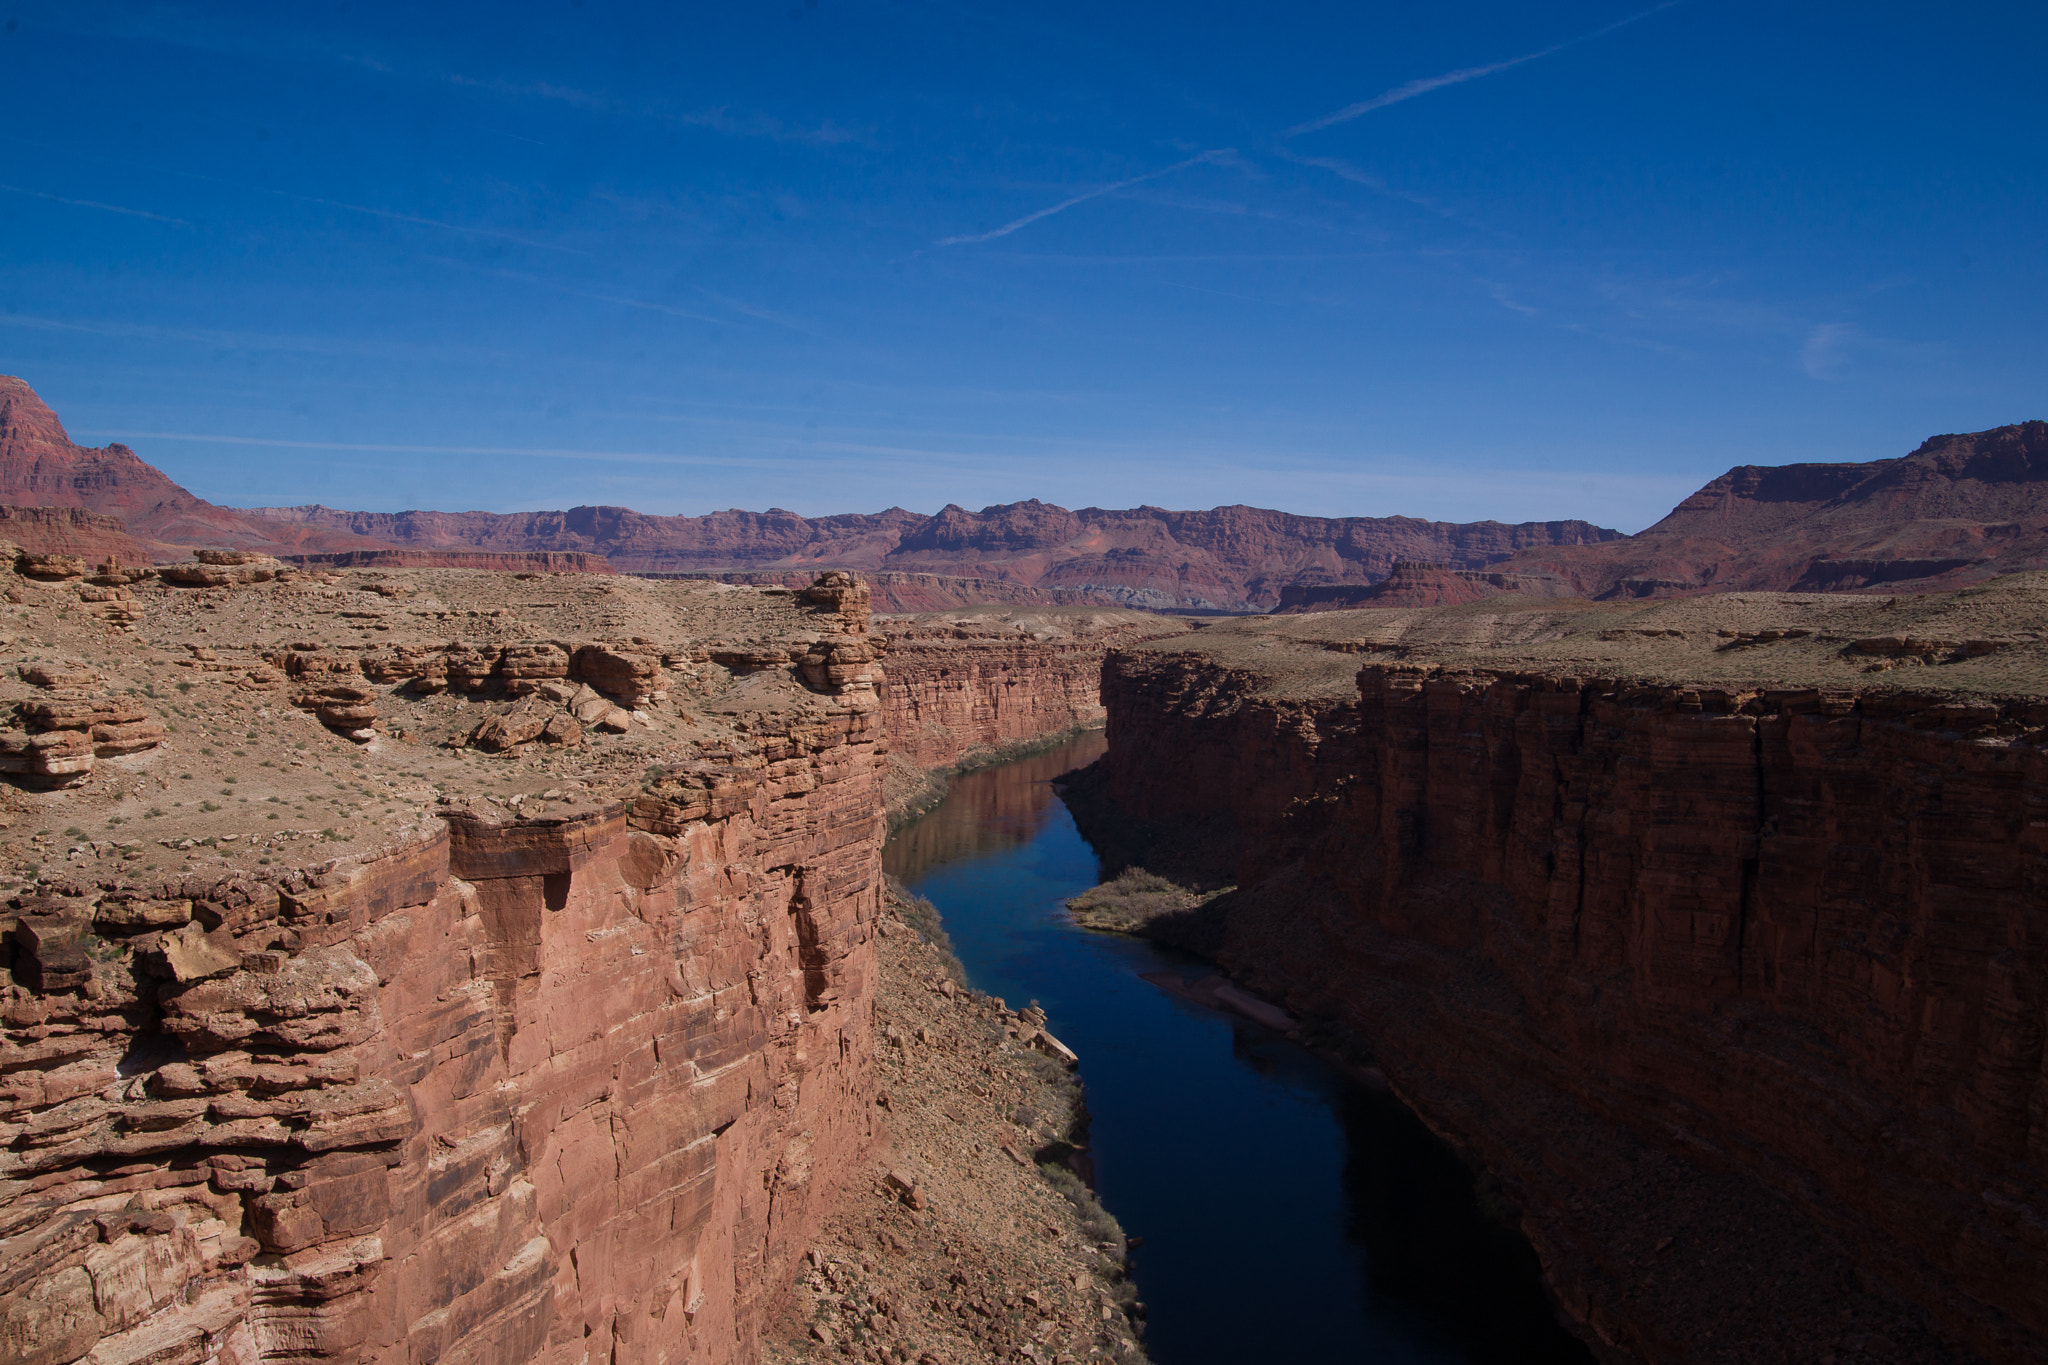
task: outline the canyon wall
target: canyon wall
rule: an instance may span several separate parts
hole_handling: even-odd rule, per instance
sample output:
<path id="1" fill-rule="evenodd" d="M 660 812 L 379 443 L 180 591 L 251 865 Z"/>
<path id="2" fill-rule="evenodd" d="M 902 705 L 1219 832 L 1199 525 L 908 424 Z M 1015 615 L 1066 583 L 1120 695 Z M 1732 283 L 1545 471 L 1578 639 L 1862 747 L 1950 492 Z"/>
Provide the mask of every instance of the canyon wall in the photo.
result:
<path id="1" fill-rule="evenodd" d="M 1352 691 L 1290 696 L 1268 676 L 1193 651 L 1113 654 L 1103 680 L 1110 741 L 1105 783 L 1123 813 L 1159 831 L 1198 825 L 1235 843 L 1239 892 L 1220 904 L 1210 948 L 1231 969 L 1361 1045 L 1430 1122 L 1483 1160 L 1509 1191 L 1564 1303 L 1608 1349 L 1650 1361 L 1959 1360 L 1953 1341 L 1994 1362 L 2048 1360 L 2048 1085 L 2042 1066 L 2047 997 L 2048 704 L 1842 688 L 1765 691 L 1643 683 L 1554 671 L 1368 663 Z"/>
<path id="2" fill-rule="evenodd" d="M 619 728 L 578 740 L 576 763 L 615 796 L 559 772 L 558 749 L 538 740 L 494 759 L 466 758 L 461 737 L 474 714 L 521 702 L 366 686 L 364 706 L 452 727 L 431 744 L 375 733 L 361 746 L 264 694 L 200 687 L 215 650 L 183 669 L 93 618 L 37 601 L 8 607 L 40 652 L 102 652 L 101 667 L 143 683 L 175 722 L 148 753 L 104 759 L 61 792 L 0 787 L 10 855 L 39 862 L 0 919 L 0 1359 L 20 1365 L 297 1362 L 746 1362 L 837 1190 L 872 1146 L 874 931 L 881 904 L 883 721 L 864 660 L 865 592 L 830 579 L 811 597 L 685 591 L 565 574 L 566 615 L 645 611 L 691 628 L 775 634 L 774 667 L 690 667 L 687 641 L 670 643 L 677 700 L 641 699 Z M 149 644 L 181 638 L 185 616 L 274 612 L 301 633 L 325 628 L 318 611 L 384 597 L 276 581 L 217 589 L 148 588 L 135 627 Z M 334 781 L 373 798 L 320 834 L 267 823 Z M 427 593 L 495 592 L 509 577 L 449 574 L 384 583 L 436 624 L 451 612 Z M 393 817 L 427 772 L 464 796 Z M 24 668 L 25 688 L 81 684 L 97 675 Z M 127 842 L 130 817 L 174 837 Z M 246 623 L 198 638 L 247 639 Z"/>
<path id="3" fill-rule="evenodd" d="M 1103 660 L 1111 649 L 1146 639 L 1177 635 L 1191 628 L 1185 620 L 1130 611 L 1071 609 L 1029 611 L 979 610 L 882 619 L 876 624 L 888 643 L 886 670 L 880 690 L 892 761 L 923 770 L 950 767 L 968 756 L 1091 724 L 1103 718 L 1100 687 Z"/>
<path id="4" fill-rule="evenodd" d="M 451 568 L 533 573 L 548 572 L 615 573 L 609 562 L 599 555 L 560 551 L 500 552 L 465 550 L 420 550 L 374 549 L 340 551 L 323 554 L 300 554 L 281 556 L 284 560 L 309 569 Z M 808 586 L 810 578 L 791 586 Z"/>

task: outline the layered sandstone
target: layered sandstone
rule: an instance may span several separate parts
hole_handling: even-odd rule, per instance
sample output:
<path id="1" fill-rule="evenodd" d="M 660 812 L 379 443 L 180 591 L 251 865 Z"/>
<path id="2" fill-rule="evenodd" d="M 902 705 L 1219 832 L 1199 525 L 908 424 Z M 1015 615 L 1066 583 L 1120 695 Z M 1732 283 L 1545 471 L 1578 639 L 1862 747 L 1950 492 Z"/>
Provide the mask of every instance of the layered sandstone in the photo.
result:
<path id="1" fill-rule="evenodd" d="M 1887 606 L 1753 594 L 1650 608 L 1360 613 L 1224 626 L 1112 656 L 1104 678 L 1111 746 L 1103 777 L 1125 817 L 1161 834 L 1192 826 L 1233 849 L 1238 888 L 1188 930 L 1231 968 L 1366 1052 L 1422 1113 L 1502 1177 L 1563 1301 L 1612 1351 L 1657 1361 L 2048 1359 L 2048 1078 L 2042 1060 L 2048 977 L 2038 885 L 2048 870 L 2034 794 L 2048 777 L 2048 608 L 2040 582 L 2003 580 L 1991 589 Z M 1993 619 L 2006 628 L 1995 647 L 1904 652 L 1911 636 Z M 1866 670 L 1908 656 L 1912 691 Z M 1888 614 L 1902 631 L 1861 634 Z"/>
<path id="2" fill-rule="evenodd" d="M 1187 512 L 1156 508 L 1072 510 L 1033 500 L 972 511 L 951 505 L 930 516 L 895 508 L 876 514 L 806 518 L 779 508 L 763 513 L 728 511 L 700 517 L 659 517 L 615 507 L 577 507 L 564 512 L 371 514 L 312 507 L 258 509 L 254 514 L 287 526 L 368 537 L 410 547 L 448 549 L 466 546 L 505 551 L 578 550 L 605 555 L 620 571 L 645 573 L 799 574 L 827 564 L 871 574 L 899 574 L 992 583 L 975 601 L 1057 601 L 1018 594 L 1039 593 L 1154 610 L 1261 611 L 1272 608 L 1286 585 L 1347 583 L 1383 578 L 1396 560 L 1440 560 L 1479 569 L 1528 548 L 1602 542 L 1618 534 L 1580 521 L 1455 524 L 1403 517 L 1317 518 L 1241 506 Z M 960 592 L 959 584 L 904 582 L 898 606 L 914 610 L 944 605 L 915 595 Z"/>
<path id="3" fill-rule="evenodd" d="M 495 552 L 468 550 L 442 550 L 362 549 L 285 556 L 290 562 L 312 569 L 458 568 L 530 573 L 563 572 L 614 573 L 610 563 L 601 556 L 572 551 Z"/>
<path id="4" fill-rule="evenodd" d="M 0 541 L 32 553 L 69 555 L 93 562 L 112 560 L 129 565 L 147 565 L 153 557 L 151 549 L 130 534 L 122 520 L 74 506 L 0 506 Z"/>
<path id="5" fill-rule="evenodd" d="M 403 571 L 351 577 L 202 560 L 223 577 L 138 581 L 126 630 L 75 610 L 75 584 L 22 581 L 3 606 L 20 676 L 0 683 L 17 717 L 103 726 L 91 697 L 140 698 L 167 722 L 153 746 L 117 746 L 62 794 L 0 786 L 13 896 L 0 927 L 0 1357 L 12 1361 L 744 1361 L 836 1190 L 871 1142 L 873 933 L 880 905 L 882 729 L 860 585 L 837 579 L 806 595 L 562 575 Z M 542 700 L 572 715 L 580 687 L 625 721 L 562 741 L 535 735 L 478 758 L 476 732 Z"/>
<path id="6" fill-rule="evenodd" d="M 1098 722 L 1103 718 L 1099 689 L 1103 658 L 1113 649 L 1147 639 L 1180 635 L 1190 628 L 1188 621 L 1139 612 L 1073 608 L 1026 611 L 984 608 L 882 618 L 879 625 L 889 648 L 881 696 L 893 758 L 925 770 L 950 767 L 971 756 Z"/>
<path id="7" fill-rule="evenodd" d="M 1009 580 L 884 571 L 863 573 L 861 578 L 871 586 L 875 609 L 885 614 L 911 615 L 993 604 L 1022 607 L 1099 607 L 1115 605 L 1111 596 L 1093 591 L 1035 587 Z M 814 570 L 781 571 L 711 571 L 672 574 L 644 573 L 649 578 L 701 579 L 750 586 L 803 587 L 816 575 Z"/>

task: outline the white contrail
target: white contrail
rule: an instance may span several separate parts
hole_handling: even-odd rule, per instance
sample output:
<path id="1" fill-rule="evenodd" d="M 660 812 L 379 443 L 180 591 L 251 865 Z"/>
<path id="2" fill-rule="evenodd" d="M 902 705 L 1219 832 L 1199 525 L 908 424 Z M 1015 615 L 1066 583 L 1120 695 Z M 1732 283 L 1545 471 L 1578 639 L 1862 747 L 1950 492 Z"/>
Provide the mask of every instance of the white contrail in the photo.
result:
<path id="1" fill-rule="evenodd" d="M 66 205 L 90 208 L 188 227 L 194 226 L 182 219 L 131 208 L 92 201 L 78 200 L 28 188 L 0 184 L 0 190 L 34 197 Z"/>
<path id="2" fill-rule="evenodd" d="M 1030 224 L 1082 203 L 1167 174 L 1230 154 L 1232 149 L 1209 150 L 1170 166 L 1085 192 L 1054 205 L 1034 212 L 985 233 L 960 235 L 941 239 L 934 245 L 943 246 L 983 242 L 1008 235 Z"/>
<path id="3" fill-rule="evenodd" d="M 1683 2 L 1679 0 L 1664 0 L 1660 4 L 1597 29 L 1565 40 L 1540 50 L 1491 64 L 1460 69 L 1433 77 L 1418 79 L 1285 130 L 1280 136 L 1289 138 L 1349 121 L 1370 112 L 1402 102 L 1440 88 L 1480 78 L 1549 56 L 1567 48 L 1601 37 Z"/>

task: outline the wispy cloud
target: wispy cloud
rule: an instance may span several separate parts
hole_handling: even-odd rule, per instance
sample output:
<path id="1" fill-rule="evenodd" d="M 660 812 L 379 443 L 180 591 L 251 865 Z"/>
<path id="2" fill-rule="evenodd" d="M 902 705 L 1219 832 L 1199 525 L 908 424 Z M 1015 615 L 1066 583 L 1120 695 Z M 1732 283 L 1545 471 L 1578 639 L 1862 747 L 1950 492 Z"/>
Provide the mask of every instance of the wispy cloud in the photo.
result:
<path id="1" fill-rule="evenodd" d="M 218 434 L 81 428 L 79 433 L 122 441 L 139 440 L 183 441 L 255 447 L 372 453 L 452 455 L 510 457 L 678 465 L 731 465 L 743 467 L 758 462 L 750 458 L 678 455 L 658 452 L 585 450 L 560 448 L 491 447 L 308 441 L 284 438 L 252 437 Z"/>
<path id="2" fill-rule="evenodd" d="M 1609 34 L 1683 2 L 1679 0 L 1665 0 L 1659 4 L 1594 30 L 1567 39 L 1542 49 L 1494 63 L 1464 68 L 1430 77 L 1417 79 L 1287 129 L 1280 136 L 1290 138 L 1350 121 L 1370 112 L 1404 102 L 1441 88 L 1467 82 L 1514 68 Z"/>
<path id="3" fill-rule="evenodd" d="M 508 97 L 540 99 L 594 112 L 667 121 L 731 135 L 826 147 L 859 140 L 864 134 L 826 120 L 815 126 L 794 124 L 765 113 L 722 106 L 695 110 L 678 110 L 662 102 L 633 102 L 602 93 L 546 81 L 514 82 L 497 79 L 481 79 L 457 73 L 446 78 L 451 85 Z"/>
<path id="4" fill-rule="evenodd" d="M 1297 164 L 1328 171 L 1350 182 L 1362 185 L 1386 196 L 1416 205 L 1444 218 L 1470 222 L 1464 216 L 1429 197 L 1397 188 L 1382 178 L 1338 157 L 1297 155 L 1283 147 L 1276 150 L 1282 158 Z"/>
<path id="5" fill-rule="evenodd" d="M 61 204 L 98 210 L 186 227 L 195 226 L 186 220 L 132 208 L 98 202 L 70 198 L 32 189 L 10 185 L 0 184 L 1 191 L 37 198 Z"/>
<path id="6" fill-rule="evenodd" d="M 1486 288 L 1494 301 L 1502 307 L 1526 316 L 1542 316 L 1542 310 L 1514 299 L 1510 294 L 1506 286 L 1496 283 L 1489 283 Z"/>
<path id="7" fill-rule="evenodd" d="M 983 233 L 958 235 L 940 239 L 935 245 L 946 246 L 984 242 L 1007 236 L 1029 225 L 1078 205 L 1135 185 L 1159 178 L 1198 164 L 1213 162 L 1234 155 L 1234 149 L 1225 148 L 1205 151 L 1172 165 L 1087 191 Z"/>
<path id="8" fill-rule="evenodd" d="M 1848 350 L 1860 337 L 1854 326 L 1838 323 L 1820 323 L 1810 328 L 1800 349 L 1800 364 L 1806 374 L 1815 380 L 1830 381 L 1839 378 L 1848 361 Z"/>
<path id="9" fill-rule="evenodd" d="M 479 227 L 249 183 L 193 171 L 137 162 L 109 156 L 97 156 L 93 159 L 112 165 L 123 166 L 263 195 L 472 236 L 507 241 L 537 249 L 586 256 L 592 252 L 497 229 Z M 186 221 L 136 210 L 85 201 L 59 200 L 189 226 Z M 0 133 L 0 140 L 47 150 L 61 150 L 52 144 L 8 133 Z M 59 198 L 39 191 L 0 186 L 15 192 L 51 199 Z"/>

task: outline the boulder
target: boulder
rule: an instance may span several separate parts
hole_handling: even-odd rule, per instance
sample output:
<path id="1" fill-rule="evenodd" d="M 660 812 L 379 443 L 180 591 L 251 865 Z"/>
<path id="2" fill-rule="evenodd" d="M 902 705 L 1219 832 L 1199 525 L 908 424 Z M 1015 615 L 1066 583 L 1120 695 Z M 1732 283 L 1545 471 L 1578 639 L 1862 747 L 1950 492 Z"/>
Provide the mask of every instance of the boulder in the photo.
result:
<path id="1" fill-rule="evenodd" d="M 94 756 L 90 735 L 74 729 L 32 734 L 17 731 L 0 733 L 0 774 L 16 776 L 26 784 L 38 786 L 64 786 L 83 780 L 92 771 Z"/>
<path id="2" fill-rule="evenodd" d="M 87 570 L 87 562 L 81 557 L 61 554 L 23 552 L 16 564 L 17 571 L 25 576 L 44 580 L 55 581 L 83 578 Z"/>
<path id="3" fill-rule="evenodd" d="M 98 685 L 102 679 L 96 671 L 82 665 L 39 662 L 22 665 L 18 671 L 22 679 L 38 687 L 53 690 L 72 690 L 90 688 Z"/>
<path id="4" fill-rule="evenodd" d="M 93 751 L 96 757 L 110 757 L 147 751 L 160 745 L 165 735 L 163 722 L 145 717 L 136 720 L 117 722 L 95 722 L 89 730 L 93 743 Z"/>
<path id="5" fill-rule="evenodd" d="M 17 917 L 12 933 L 16 979 L 45 995 L 84 986 L 93 977 L 93 961 L 84 949 L 84 939 L 92 924 L 81 908 L 65 908 L 52 913 L 25 913 Z"/>
<path id="6" fill-rule="evenodd" d="M 576 720 L 586 724 L 593 724 L 615 707 L 610 701 L 586 685 L 579 690 L 567 701 L 570 711 Z"/>
<path id="7" fill-rule="evenodd" d="M 241 965 L 241 955 L 234 945 L 233 936 L 223 929 L 210 934 L 196 921 L 163 936 L 160 950 L 171 977 L 180 984 L 191 983 L 238 970 Z"/>
<path id="8" fill-rule="evenodd" d="M 470 743 L 491 752 L 501 752 L 540 738 L 555 715 L 546 705 L 526 703 L 506 713 L 492 717 L 480 723 L 472 733 Z"/>
<path id="9" fill-rule="evenodd" d="M 300 689 L 294 698 L 294 705 L 313 712 L 323 724 L 361 742 L 373 737 L 380 720 L 375 690 L 360 683 L 331 681 Z"/>
<path id="10" fill-rule="evenodd" d="M 442 674 L 448 686 L 465 691 L 480 691 L 487 687 L 501 653 L 500 647 L 493 645 L 469 645 L 454 642 L 445 649 Z"/>
<path id="11" fill-rule="evenodd" d="M 635 642 L 616 644 L 592 644 L 583 646 L 574 653 L 573 674 L 600 691 L 632 708 L 636 708 L 664 693 L 660 653 Z"/>
<path id="12" fill-rule="evenodd" d="M 104 931 L 118 933 L 134 933 L 182 926 L 192 921 L 193 909 L 191 900 L 109 899 L 101 902 L 95 909 L 92 918 L 95 927 Z"/>
<path id="13" fill-rule="evenodd" d="M 551 642 L 528 642 L 506 645 L 496 667 L 508 694 L 516 697 L 532 695 L 546 682 L 568 677 L 570 654 L 566 648 Z"/>

